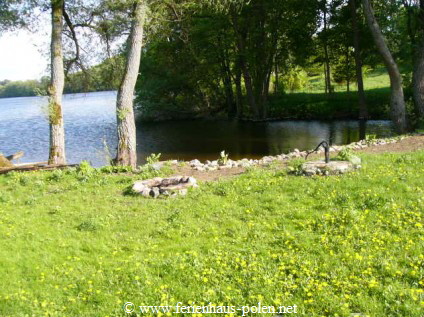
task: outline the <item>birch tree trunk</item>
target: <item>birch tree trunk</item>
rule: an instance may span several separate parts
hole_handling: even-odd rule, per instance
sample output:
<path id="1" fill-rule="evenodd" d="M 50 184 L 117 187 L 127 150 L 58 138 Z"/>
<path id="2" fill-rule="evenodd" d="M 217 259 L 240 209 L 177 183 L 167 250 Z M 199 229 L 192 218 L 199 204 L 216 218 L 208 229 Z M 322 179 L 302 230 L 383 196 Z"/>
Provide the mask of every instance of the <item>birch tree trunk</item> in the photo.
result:
<path id="1" fill-rule="evenodd" d="M 119 88 L 117 98 L 118 148 L 116 160 L 116 164 L 122 166 L 130 166 L 135 168 L 137 164 L 136 139 L 136 132 L 134 112 L 133 106 L 134 92 L 139 70 L 143 39 L 144 27 L 147 11 L 147 7 L 144 0 L 139 0 L 134 4 L 133 18 L 131 31 L 127 41 L 128 45 L 128 49 L 125 72 Z"/>
<path id="2" fill-rule="evenodd" d="M 356 72 L 356 78 L 358 90 L 359 104 L 359 119 L 363 120 L 368 118 L 368 112 L 365 95 L 363 78 L 362 65 L 361 51 L 360 40 L 360 36 L 358 24 L 358 20 L 356 0 L 349 0 L 349 4 L 351 9 L 351 15 L 353 34 L 354 50 L 355 48 L 354 56 L 355 60 Z"/>
<path id="3" fill-rule="evenodd" d="M 64 86 L 64 76 L 63 53 L 62 37 L 63 27 L 63 18 L 64 0 L 51 0 L 52 19 L 51 52 L 51 80 L 49 88 L 49 115 L 50 139 L 49 164 L 66 164 L 64 123 L 62 108 L 62 98 Z"/>
<path id="4" fill-rule="evenodd" d="M 374 11 L 369 0 L 362 0 L 367 21 L 378 50 L 382 57 L 388 71 L 390 77 L 391 87 L 391 101 L 390 99 L 391 106 L 392 118 L 398 133 L 404 133 L 406 129 L 406 115 L 404 95 L 402 84 L 402 78 L 398 67 L 388 47 L 379 25 L 375 18 Z"/>

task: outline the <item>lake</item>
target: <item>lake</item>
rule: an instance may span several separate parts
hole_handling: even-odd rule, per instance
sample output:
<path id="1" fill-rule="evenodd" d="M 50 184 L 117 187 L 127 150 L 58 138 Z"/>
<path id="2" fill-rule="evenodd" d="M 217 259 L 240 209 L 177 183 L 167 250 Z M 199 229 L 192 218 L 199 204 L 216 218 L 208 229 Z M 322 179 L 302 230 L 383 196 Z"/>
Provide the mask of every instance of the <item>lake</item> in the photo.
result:
<path id="1" fill-rule="evenodd" d="M 250 122 L 193 120 L 187 121 L 152 123 L 137 122 L 137 137 L 138 157 L 141 163 L 152 153 L 162 153 L 161 159 L 191 160 L 196 158 L 202 160 L 218 158 L 221 151 L 225 150 L 232 159 L 253 158 L 286 153 L 296 148 L 303 150 L 313 149 L 321 140 L 330 140 L 334 144 L 347 144 L 359 140 L 361 133 L 373 134 L 379 137 L 388 137 L 394 135 L 392 124 L 388 121 L 369 121 L 363 126 L 357 121 L 277 121 L 256 123 Z M 83 160 L 90 161 L 95 167 L 107 164 L 108 158 L 115 153 L 117 144 L 115 108 L 116 92 L 98 92 L 94 93 L 65 95 L 63 103 L 66 135 L 66 150 L 68 163 L 77 163 Z M 46 97 L 25 97 L 0 99 L 0 153 L 7 155 L 23 150 L 25 154 L 20 163 L 45 161 L 48 159 L 49 133 L 46 111 Z"/>

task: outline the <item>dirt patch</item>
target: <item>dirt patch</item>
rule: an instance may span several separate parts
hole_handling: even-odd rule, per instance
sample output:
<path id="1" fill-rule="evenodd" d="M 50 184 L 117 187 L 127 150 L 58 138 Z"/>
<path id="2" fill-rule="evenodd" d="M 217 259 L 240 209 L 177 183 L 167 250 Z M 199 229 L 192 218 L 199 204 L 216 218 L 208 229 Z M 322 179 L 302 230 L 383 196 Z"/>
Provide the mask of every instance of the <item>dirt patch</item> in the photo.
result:
<path id="1" fill-rule="evenodd" d="M 369 153 L 389 153 L 408 152 L 412 152 L 424 149 L 424 135 L 420 136 L 412 136 L 404 139 L 399 142 L 390 144 L 377 146 L 373 146 L 360 150 L 360 152 Z"/>
<path id="2" fill-rule="evenodd" d="M 214 171 L 197 171 L 187 166 L 183 167 L 179 167 L 175 168 L 175 172 L 174 176 L 178 175 L 191 176 L 195 178 L 196 180 L 201 181 L 207 182 L 216 181 L 233 178 L 244 173 L 246 170 L 243 168 L 235 168 L 225 169 Z"/>
<path id="3" fill-rule="evenodd" d="M 247 170 L 244 168 L 233 168 L 214 171 L 197 171 L 187 166 L 182 167 L 176 167 L 173 176 L 180 175 L 195 177 L 197 181 L 208 182 L 234 178 L 242 174 Z M 424 149 L 424 135 L 420 136 L 414 136 L 406 138 L 396 143 L 369 147 L 358 151 L 360 152 L 374 154 L 383 153 L 412 152 Z M 309 157 L 312 159 L 317 159 L 324 156 L 320 155 L 314 154 Z M 286 162 L 281 162 L 282 165 L 286 165 Z M 334 152 L 332 156 L 336 155 Z"/>

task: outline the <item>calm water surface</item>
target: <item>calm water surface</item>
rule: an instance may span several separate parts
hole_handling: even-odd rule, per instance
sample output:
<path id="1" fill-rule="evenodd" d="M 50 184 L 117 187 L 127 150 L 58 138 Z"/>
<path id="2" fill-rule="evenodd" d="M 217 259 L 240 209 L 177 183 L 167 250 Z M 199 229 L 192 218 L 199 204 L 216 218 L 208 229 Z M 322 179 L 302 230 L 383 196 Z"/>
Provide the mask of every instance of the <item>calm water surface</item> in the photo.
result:
<path id="1" fill-rule="evenodd" d="M 162 153 L 162 159 L 190 160 L 196 158 L 202 160 L 218 158 L 220 151 L 224 150 L 229 153 L 232 159 L 253 158 L 284 153 L 294 149 L 307 150 L 316 146 L 320 141 L 331 139 L 333 144 L 347 144 L 360 139 L 360 131 L 386 138 L 394 134 L 391 123 L 387 121 L 368 121 L 366 125 L 361 127 L 358 121 L 335 121 L 331 122 L 311 121 L 280 121 L 261 123 L 217 121 L 180 121 L 178 122 L 148 123 L 137 123 L 138 156 L 141 162 L 152 153 Z M 66 148 L 68 163 L 77 163 L 86 159 L 96 166 L 106 165 L 108 156 L 108 147 L 113 157 L 117 146 L 115 108 L 116 92 L 100 92 L 96 93 L 66 95 L 64 99 L 64 112 L 66 135 Z M 46 116 L 46 99 L 41 97 L 16 98 L 0 99 L 0 152 L 7 155 L 23 150 L 25 154 L 20 163 L 46 161 L 48 156 L 49 131 Z"/>

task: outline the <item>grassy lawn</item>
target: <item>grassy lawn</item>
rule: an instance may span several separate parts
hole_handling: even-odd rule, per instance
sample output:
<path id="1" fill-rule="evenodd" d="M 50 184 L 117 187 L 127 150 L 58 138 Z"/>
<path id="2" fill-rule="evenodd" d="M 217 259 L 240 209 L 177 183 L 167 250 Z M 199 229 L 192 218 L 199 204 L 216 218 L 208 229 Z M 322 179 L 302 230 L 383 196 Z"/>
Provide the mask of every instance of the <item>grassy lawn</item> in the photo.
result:
<path id="1" fill-rule="evenodd" d="M 292 93 L 281 95 L 270 95 L 269 116 L 271 117 L 297 119 L 305 120 L 306 119 L 315 119 L 328 120 L 342 118 L 349 118 L 354 119 L 358 118 L 359 108 L 358 94 L 355 92 L 336 92 L 329 96 L 323 93 Z M 389 105 L 390 95 L 390 88 L 380 88 L 365 91 L 369 114 L 372 119 L 390 119 L 390 109 Z"/>
<path id="2" fill-rule="evenodd" d="M 124 190 L 140 176 L 107 174 L 89 170 L 78 171 L 13 174 L 0 177 L 0 316 L 126 316 L 121 306 L 127 301 L 137 305 L 174 305 L 181 302 L 187 305 L 257 306 L 260 301 L 262 305 L 285 306 L 296 305 L 300 316 L 350 316 L 354 313 L 370 316 L 422 316 L 424 309 L 424 231 L 423 227 L 424 183 L 424 151 L 406 154 L 362 155 L 364 165 L 361 171 L 341 177 L 313 178 L 290 176 L 277 168 L 254 169 L 236 179 L 202 185 L 184 198 L 155 200 L 125 195 Z"/>
<path id="3" fill-rule="evenodd" d="M 382 88 L 390 88 L 390 79 L 386 69 L 384 66 L 378 66 L 373 69 L 365 68 L 363 70 L 364 74 L 363 75 L 364 86 L 366 90 L 370 90 Z M 320 75 L 309 77 L 307 81 L 306 86 L 298 92 L 309 93 L 325 93 L 325 82 L 324 75 L 320 73 Z M 332 82 L 335 92 L 347 92 L 347 87 L 346 83 L 337 83 L 333 81 Z M 350 91 L 357 91 L 357 87 L 356 82 L 350 82 Z M 403 73 L 408 73 L 402 66 Z"/>
<path id="4" fill-rule="evenodd" d="M 352 83 L 350 87 L 350 92 L 346 92 L 346 84 L 341 84 L 333 83 L 335 92 L 330 95 L 325 94 L 325 84 L 323 74 L 309 78 L 305 88 L 292 92 L 287 92 L 284 94 L 271 94 L 269 99 L 270 100 L 268 114 L 270 118 L 280 118 L 308 120 L 309 119 L 327 120 L 336 119 L 357 119 L 359 111 L 359 104 L 356 83 Z M 390 81 L 385 67 L 376 67 L 365 72 L 364 77 L 364 82 L 367 105 L 369 114 L 371 119 L 390 119 Z M 409 97 L 409 92 L 405 91 L 406 96 Z M 412 108 L 408 107 L 408 112 L 411 112 Z"/>

